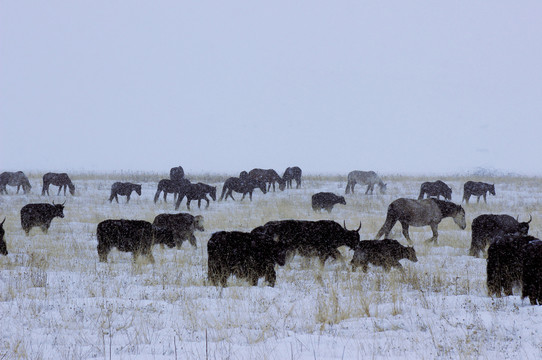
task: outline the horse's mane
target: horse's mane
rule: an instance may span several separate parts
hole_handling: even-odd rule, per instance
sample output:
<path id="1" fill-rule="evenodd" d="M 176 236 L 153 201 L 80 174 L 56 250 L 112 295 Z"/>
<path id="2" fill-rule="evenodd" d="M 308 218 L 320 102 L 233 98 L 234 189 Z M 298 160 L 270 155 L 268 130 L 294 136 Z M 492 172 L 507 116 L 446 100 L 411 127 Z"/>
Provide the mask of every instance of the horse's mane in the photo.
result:
<path id="1" fill-rule="evenodd" d="M 461 206 L 454 203 L 450 201 L 441 200 L 439 199 L 431 198 L 437 205 L 439 208 L 443 217 L 453 216 L 459 212 L 461 208 Z"/>

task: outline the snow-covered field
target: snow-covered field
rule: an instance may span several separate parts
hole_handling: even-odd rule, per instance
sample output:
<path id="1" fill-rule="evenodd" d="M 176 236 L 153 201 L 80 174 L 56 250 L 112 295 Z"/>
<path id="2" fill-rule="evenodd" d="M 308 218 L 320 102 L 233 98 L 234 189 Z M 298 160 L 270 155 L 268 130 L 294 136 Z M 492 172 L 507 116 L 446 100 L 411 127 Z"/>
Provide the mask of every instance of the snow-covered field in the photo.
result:
<path id="1" fill-rule="evenodd" d="M 203 214 L 206 232 L 197 232 L 197 250 L 185 242 L 180 250 L 154 247 L 155 265 L 142 259 L 133 264 L 131 254 L 112 250 L 108 263 L 99 263 L 96 248 L 96 225 L 104 219 L 119 218 L 152 220 L 158 213 L 173 212 L 173 201 L 152 203 L 157 183 L 165 174 L 126 173 L 122 174 L 73 174 L 76 196 L 41 196 L 41 174 L 28 174 L 33 188 L 30 195 L 15 195 L 14 188 L 8 187 L 9 195 L 0 195 L 0 221 L 6 216 L 4 227 L 9 256 L 0 256 L 0 359 L 295 359 L 472 358 L 481 359 L 542 359 L 542 307 L 529 305 L 528 299 L 522 301 L 518 288 L 511 297 L 493 298 L 487 297 L 485 260 L 467 256 L 470 243 L 470 225 L 473 218 L 483 213 L 507 213 L 525 220 L 532 214 L 531 234 L 541 237 L 542 182 L 540 178 L 503 177 L 471 179 L 496 183 L 496 196 L 488 195 L 488 203 L 464 205 L 467 215 L 467 230 L 460 230 L 449 217 L 440 224 L 439 245 L 426 246 L 423 241 L 431 236 L 429 227 L 410 229 L 419 261 L 415 263 L 402 260 L 406 275 L 394 269 L 388 273 L 372 266 L 367 273 L 351 272 L 349 264 L 353 251 L 341 248 L 345 261 L 328 261 L 322 268 L 316 259 L 308 261 L 297 256 L 284 267 L 277 267 L 277 285 L 272 289 L 261 279 L 257 287 L 248 286 L 245 281 L 230 278 L 226 289 L 208 285 L 206 243 L 213 232 L 221 230 L 248 231 L 270 220 L 285 219 L 332 219 L 355 229 L 362 222 L 361 239 L 372 239 L 384 221 L 387 205 L 398 197 L 417 198 L 420 182 L 438 178 L 394 176 L 383 177 L 388 184 L 388 194 L 364 195 L 361 187 L 346 197 L 347 205 L 337 205 L 331 214 L 312 212 L 310 196 L 317 191 L 331 191 L 344 196 L 345 176 L 314 176 L 305 178 L 302 189 L 291 189 L 263 194 L 257 189 L 252 200 L 234 201 L 211 202 L 209 209 L 200 209 L 192 202 L 192 214 Z M 26 237 L 20 225 L 19 211 L 26 203 L 66 201 L 63 219 L 55 218 L 47 235 L 36 227 Z M 142 197 L 134 193 L 129 204 L 120 196 L 120 204 L 108 202 L 111 183 L 118 180 L 137 182 L 143 184 Z M 442 177 L 453 188 L 453 202 L 460 202 L 466 177 Z M 191 180 L 217 184 L 219 195 L 226 177 L 202 175 Z M 406 245 L 397 224 L 392 235 Z"/>

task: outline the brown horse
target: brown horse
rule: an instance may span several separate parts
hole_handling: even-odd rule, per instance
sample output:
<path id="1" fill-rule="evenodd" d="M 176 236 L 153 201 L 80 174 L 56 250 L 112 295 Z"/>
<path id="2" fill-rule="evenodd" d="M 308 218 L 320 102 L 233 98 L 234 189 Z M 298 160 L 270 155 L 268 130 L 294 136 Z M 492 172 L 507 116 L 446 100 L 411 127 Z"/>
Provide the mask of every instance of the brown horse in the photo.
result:
<path id="1" fill-rule="evenodd" d="M 462 207 L 451 202 L 432 198 L 420 200 L 400 198 L 391 203 L 388 207 L 386 221 L 375 237 L 376 240 L 380 239 L 383 234 L 386 239 L 397 221 L 401 222 L 402 228 L 402 232 L 409 244 L 413 244 L 408 232 L 409 226 L 421 227 L 429 225 L 432 229 L 433 235 L 427 242 L 433 241 L 436 245 L 438 236 L 438 225 L 444 217 L 452 217 L 455 223 L 462 229 L 466 229 L 465 212 Z"/>

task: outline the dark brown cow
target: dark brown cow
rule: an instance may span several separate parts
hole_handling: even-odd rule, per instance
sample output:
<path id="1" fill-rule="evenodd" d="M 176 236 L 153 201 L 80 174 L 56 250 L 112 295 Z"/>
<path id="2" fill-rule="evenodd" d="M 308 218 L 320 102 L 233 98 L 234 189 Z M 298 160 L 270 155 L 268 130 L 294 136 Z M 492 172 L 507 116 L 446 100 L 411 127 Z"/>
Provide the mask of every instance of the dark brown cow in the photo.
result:
<path id="1" fill-rule="evenodd" d="M 171 230 L 173 234 L 177 248 L 180 248 L 185 240 L 188 240 L 193 247 L 197 248 L 196 238 L 194 235 L 195 230 L 204 231 L 204 218 L 200 215 L 195 216 L 185 213 L 180 213 L 178 214 L 160 214 L 156 216 L 153 222 L 154 226 Z"/>
<path id="2" fill-rule="evenodd" d="M 0 225 L 0 254 L 3 255 L 8 255 L 7 247 L 6 243 L 4 239 L 5 231 L 3 227 L 4 221 L 5 223 L 6 218 L 4 218 L 4 219 Z"/>
<path id="3" fill-rule="evenodd" d="M 529 230 L 529 223 L 532 221 L 532 216 L 528 222 L 520 222 L 509 215 L 503 214 L 499 215 L 491 214 L 482 214 L 474 219 L 471 226 L 472 232 L 471 249 L 470 247 L 469 255 L 477 257 L 479 256 L 480 252 L 486 253 L 486 248 L 494 238 L 508 234 L 512 234 L 527 235 Z"/>
<path id="4" fill-rule="evenodd" d="M 47 233 L 53 218 L 58 217 L 63 218 L 64 216 L 63 209 L 64 211 L 64 204 L 53 204 L 53 205 L 45 203 L 40 203 L 28 204 L 23 207 L 20 212 L 21 218 L 21 225 L 27 236 L 29 235 L 31 228 L 37 226 L 41 228 L 44 233 Z"/>
<path id="5" fill-rule="evenodd" d="M 312 209 L 315 211 L 321 211 L 321 209 L 325 209 L 326 211 L 330 213 L 335 204 L 341 204 L 346 205 L 345 197 L 334 194 L 330 192 L 320 192 L 312 195 Z"/>
<path id="6" fill-rule="evenodd" d="M 362 267 L 362 271 L 366 272 L 368 268 L 369 263 L 374 265 L 383 267 L 388 272 L 392 267 L 396 267 L 404 271 L 399 261 L 402 259 L 407 259 L 413 262 L 418 262 L 414 247 L 406 247 L 400 244 L 397 240 L 387 239 L 381 240 L 364 240 L 359 243 L 355 250 L 351 263 L 353 272 L 358 267 Z"/>
<path id="7" fill-rule="evenodd" d="M 215 286 L 219 284 L 224 288 L 227 284 L 227 280 L 230 275 L 234 275 L 241 278 L 246 278 L 252 286 L 256 286 L 260 277 L 265 277 L 265 279 L 272 288 L 276 284 L 276 279 L 275 264 L 282 266 L 285 264 L 285 260 L 286 252 L 283 246 L 267 235 L 255 233 L 233 232 L 220 231 L 213 233 L 207 244 L 208 258 L 208 279 Z"/>
<path id="8" fill-rule="evenodd" d="M 537 239 L 531 241 L 524 247 L 523 252 L 522 294 L 522 298 L 528 297 L 532 305 L 542 305 L 542 241 Z"/>
<path id="9" fill-rule="evenodd" d="M 154 264 L 154 258 L 152 254 L 152 245 L 157 244 L 164 244 L 171 248 L 175 246 L 175 241 L 172 232 L 166 229 L 155 227 L 149 222 L 141 220 L 127 220 L 123 219 L 115 220 L 109 220 L 101 221 L 97 227 L 97 239 L 98 241 L 97 250 L 100 262 L 107 262 L 107 258 L 109 253 L 112 248 L 116 248 L 120 251 L 127 252 L 132 252 L 134 262 L 139 255 L 145 255 L 150 262 Z"/>

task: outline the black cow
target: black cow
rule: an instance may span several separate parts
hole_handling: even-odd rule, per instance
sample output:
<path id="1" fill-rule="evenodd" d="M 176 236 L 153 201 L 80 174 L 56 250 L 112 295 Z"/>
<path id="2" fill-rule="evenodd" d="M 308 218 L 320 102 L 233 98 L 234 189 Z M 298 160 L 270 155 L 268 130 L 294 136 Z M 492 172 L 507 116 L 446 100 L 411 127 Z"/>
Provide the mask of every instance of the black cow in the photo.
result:
<path id="1" fill-rule="evenodd" d="M 490 184 L 481 182 L 467 181 L 464 185 L 464 190 L 462 203 L 464 199 L 468 205 L 468 203 L 471 195 L 477 196 L 477 203 L 479 203 L 480 197 L 483 196 L 485 204 L 487 203 L 486 196 L 488 192 L 496 196 L 494 184 Z"/>
<path id="2" fill-rule="evenodd" d="M 287 188 L 292 188 L 292 180 L 296 180 L 296 188 L 300 188 L 301 184 L 301 180 L 302 172 L 301 168 L 295 166 L 293 167 L 287 167 L 285 171 L 282 178 L 286 183 Z"/>
<path id="3" fill-rule="evenodd" d="M 64 195 L 66 195 L 66 188 L 69 188 L 70 195 L 74 195 L 75 191 L 75 187 L 69 177 L 66 173 L 45 173 L 42 178 L 43 179 L 42 196 L 46 193 L 49 195 L 49 187 L 51 184 L 59 187 L 57 195 L 60 195 L 61 189 L 64 188 Z"/>
<path id="4" fill-rule="evenodd" d="M 270 287 L 274 287 L 276 280 L 275 264 L 282 266 L 285 264 L 286 252 L 280 242 L 275 242 L 273 238 L 263 234 L 253 233 L 247 233 L 235 231 L 231 232 L 222 231 L 213 233 L 207 244 L 208 260 L 208 279 L 215 286 L 219 284 L 225 288 L 227 284 L 227 280 L 230 275 L 234 275 L 240 278 L 246 278 L 252 286 L 256 286 L 260 277 L 264 277 Z"/>
<path id="5" fill-rule="evenodd" d="M 268 184 L 267 191 L 270 191 L 272 185 L 274 192 L 275 190 L 275 182 L 278 182 L 280 191 L 282 191 L 286 188 L 286 183 L 278 174 L 275 170 L 271 169 L 262 169 L 256 168 L 248 171 L 248 176 L 253 179 L 259 181 L 263 181 Z"/>
<path id="6" fill-rule="evenodd" d="M 204 218 L 200 215 L 195 216 L 185 213 L 181 213 L 177 214 L 160 214 L 156 216 L 153 222 L 154 226 L 171 230 L 172 231 L 177 248 L 181 248 L 183 241 L 188 240 L 193 247 L 197 248 L 196 239 L 194 235 L 194 231 L 205 231 L 204 226 Z"/>
<path id="7" fill-rule="evenodd" d="M 6 218 L 4 218 L 4 219 L 0 225 L 0 254 L 3 255 L 8 255 L 7 247 L 6 243 L 4 239 L 5 231 L 3 227 L 3 225 L 5 222 Z"/>
<path id="8" fill-rule="evenodd" d="M 17 187 L 17 195 L 22 186 L 24 194 L 28 193 L 32 187 L 28 179 L 25 174 L 21 171 L 16 172 L 4 172 L 0 174 L 0 194 L 4 193 L 7 194 L 6 185 L 15 186 Z"/>
<path id="9" fill-rule="evenodd" d="M 134 262 L 139 255 L 145 255 L 150 262 L 154 264 L 154 258 L 152 254 L 152 245 L 157 244 L 164 244 L 171 248 L 175 246 L 175 241 L 171 230 L 155 227 L 149 222 L 141 220 L 127 220 L 123 219 L 117 220 L 108 219 L 103 221 L 98 224 L 96 233 L 98 242 L 97 249 L 100 262 L 107 262 L 107 258 L 109 253 L 112 248 L 116 248 L 120 251 L 127 252 L 132 252 Z"/>
<path id="10" fill-rule="evenodd" d="M 109 200 L 111 203 L 114 198 L 118 202 L 118 195 L 127 196 L 127 200 L 126 203 L 128 203 L 130 199 L 131 194 L 134 190 L 138 195 L 141 195 L 141 184 L 135 184 L 128 182 L 115 182 L 111 187 L 111 194 Z"/>
<path id="11" fill-rule="evenodd" d="M 354 251 L 353 258 L 351 262 L 353 272 L 358 267 L 362 267 L 363 272 L 367 271 L 369 262 L 374 265 L 383 267 L 388 272 L 392 267 L 396 267 L 404 271 L 399 261 L 402 259 L 407 259 L 413 262 L 418 262 L 414 247 L 406 247 L 400 244 L 397 240 L 387 239 L 381 240 L 364 240 L 360 242 Z"/>
<path id="12" fill-rule="evenodd" d="M 505 214 L 501 215 L 487 214 L 482 214 L 474 219 L 471 226 L 472 228 L 472 237 L 469 255 L 478 257 L 480 252 L 486 253 L 486 248 L 494 238 L 500 235 L 513 234 L 527 235 L 529 230 L 529 224 L 532 220 L 532 215 L 528 222 L 519 222 L 511 216 Z"/>
<path id="13" fill-rule="evenodd" d="M 497 236 L 488 248 L 487 269 L 487 284 L 489 297 L 495 295 L 500 298 L 502 290 L 506 296 L 512 295 L 512 290 L 514 285 L 520 285 L 523 272 L 523 250 L 526 245 L 535 238 L 531 236 L 507 234 L 508 235 Z"/>
<path id="14" fill-rule="evenodd" d="M 27 236 L 29 235 L 31 228 L 37 226 L 41 228 L 43 232 L 47 234 L 49 228 L 52 220 L 55 217 L 64 218 L 64 204 L 53 204 L 53 205 L 45 203 L 40 203 L 28 204 L 23 207 L 20 212 L 21 218 L 21 225 Z"/>
<path id="15" fill-rule="evenodd" d="M 184 177 L 184 171 L 181 165 L 177 167 L 174 167 L 170 169 L 170 179 L 176 181 L 182 180 Z"/>
<path id="16" fill-rule="evenodd" d="M 232 193 L 233 191 L 238 192 L 243 194 L 241 199 L 242 201 L 248 192 L 251 202 L 252 200 L 252 194 L 255 188 L 259 188 L 265 195 L 267 191 L 267 186 L 264 181 L 252 179 L 247 175 L 243 174 L 239 177 L 231 177 L 227 179 L 224 183 L 220 200 L 221 200 L 225 197 L 227 201 L 228 196 L 234 200 Z"/>
<path id="17" fill-rule="evenodd" d="M 419 197 L 418 198 L 419 200 L 423 199 L 425 194 L 427 194 L 427 197 L 437 197 L 438 200 L 441 195 L 447 200 L 452 200 L 452 189 L 446 184 L 442 180 L 438 180 L 434 182 L 425 182 L 421 184 Z"/>
<path id="18" fill-rule="evenodd" d="M 325 209 L 330 213 L 332 209 L 335 204 L 341 204 L 346 205 L 345 197 L 339 196 L 333 193 L 329 192 L 320 192 L 312 195 L 312 209 L 315 211 L 321 211 L 321 209 Z"/>
<path id="19" fill-rule="evenodd" d="M 156 192 L 154 198 L 154 202 L 155 204 L 158 200 L 161 192 L 163 192 L 164 202 L 167 202 L 167 193 L 174 193 L 174 202 L 176 202 L 179 195 L 183 190 L 186 185 L 190 184 L 190 181 L 186 179 L 175 180 L 165 179 L 161 179 L 158 184 Z"/>
<path id="20" fill-rule="evenodd" d="M 529 297 L 531 305 L 542 305 L 542 241 L 537 239 L 529 242 L 524 248 L 523 252 L 522 295 L 522 299 Z"/>
<path id="21" fill-rule="evenodd" d="M 211 186 L 200 182 L 201 183 L 193 184 L 189 183 L 182 186 L 178 197 L 175 206 L 175 210 L 177 210 L 184 196 L 186 196 L 187 200 L 187 209 L 190 210 L 190 203 L 193 199 L 198 201 L 198 208 L 200 208 L 202 199 L 206 201 L 206 208 L 208 208 L 210 202 L 207 196 L 208 193 L 215 202 L 216 200 L 216 187 Z"/>
<path id="22" fill-rule="evenodd" d="M 278 237 L 279 240 L 287 250 L 290 255 L 297 253 L 303 256 L 308 257 L 318 256 L 322 265 L 331 256 L 333 259 L 342 258 L 338 248 L 342 246 L 347 246 L 354 250 L 359 242 L 359 232 L 361 224 L 357 230 L 350 230 L 333 221 L 327 220 L 314 221 L 296 220 L 282 220 L 280 221 L 271 221 L 252 230 L 252 233 L 262 233 L 272 237 Z"/>

